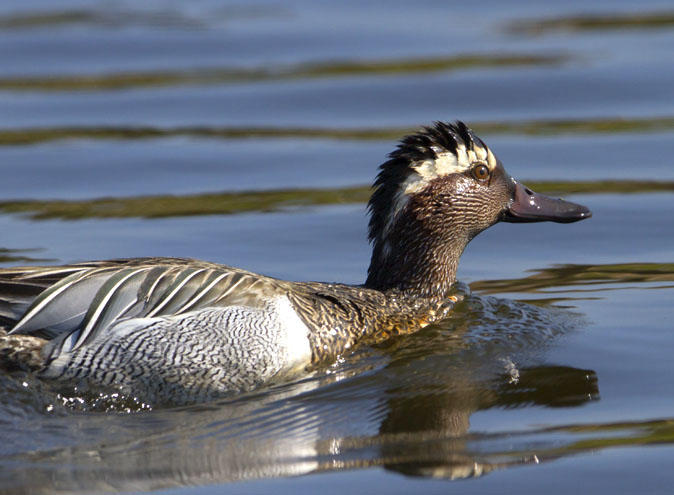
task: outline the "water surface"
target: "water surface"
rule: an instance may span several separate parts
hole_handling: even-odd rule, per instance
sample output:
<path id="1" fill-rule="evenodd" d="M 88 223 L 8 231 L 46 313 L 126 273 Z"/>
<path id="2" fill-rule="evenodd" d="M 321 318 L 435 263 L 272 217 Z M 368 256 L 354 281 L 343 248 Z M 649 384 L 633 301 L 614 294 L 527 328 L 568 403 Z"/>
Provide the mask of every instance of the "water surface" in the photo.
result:
<path id="1" fill-rule="evenodd" d="M 303 380 L 212 403 L 168 410 L 138 401 L 59 390 L 25 375 L 0 374 L 0 493 L 20 493 L 295 493 L 496 491 L 566 493 L 582 489 L 596 493 L 668 492 L 674 479 L 670 468 L 674 442 L 672 299 L 674 294 L 674 31 L 671 2 L 649 0 L 636 7 L 631 2 L 436 2 L 341 2 L 332 6 L 308 1 L 200 2 L 33 2 L 0 5 L 0 137 L 0 264 L 11 265 L 134 256 L 182 256 L 206 259 L 288 279 L 362 283 L 369 261 L 365 200 L 377 167 L 404 133 L 435 120 L 463 119 L 476 129 L 515 177 L 541 191 L 564 195 L 593 209 L 593 219 L 576 224 L 497 225 L 473 240 L 462 259 L 458 276 L 473 292 L 448 320 L 408 337 L 359 350 Z"/>

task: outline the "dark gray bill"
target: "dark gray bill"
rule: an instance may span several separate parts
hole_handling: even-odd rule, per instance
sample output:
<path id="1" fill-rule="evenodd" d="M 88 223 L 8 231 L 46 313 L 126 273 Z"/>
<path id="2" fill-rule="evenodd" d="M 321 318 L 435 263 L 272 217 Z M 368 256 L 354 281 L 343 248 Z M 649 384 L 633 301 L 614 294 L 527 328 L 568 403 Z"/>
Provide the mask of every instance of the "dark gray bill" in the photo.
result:
<path id="1" fill-rule="evenodd" d="M 502 214 L 501 221 L 517 223 L 547 221 L 551 221 L 561 223 L 569 223 L 585 219 L 591 217 L 592 213 L 587 207 L 560 199 L 552 198 L 536 193 L 522 184 L 516 183 L 515 190 L 514 200 L 506 211 Z"/>

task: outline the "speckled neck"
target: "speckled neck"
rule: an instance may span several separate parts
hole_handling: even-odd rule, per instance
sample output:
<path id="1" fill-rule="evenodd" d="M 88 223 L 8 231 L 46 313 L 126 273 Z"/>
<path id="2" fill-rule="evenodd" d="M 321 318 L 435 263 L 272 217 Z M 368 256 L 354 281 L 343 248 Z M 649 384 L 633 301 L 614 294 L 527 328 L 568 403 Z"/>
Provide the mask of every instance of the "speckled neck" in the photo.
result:
<path id="1" fill-rule="evenodd" d="M 366 287 L 382 291 L 398 290 L 416 297 L 439 299 L 446 297 L 455 281 L 459 260 L 467 244 L 481 229 L 471 226 L 471 219 L 475 218 L 476 209 L 470 205 L 455 204 L 447 199 L 446 191 L 455 189 L 453 183 L 441 178 L 432 182 L 422 191 L 410 196 L 403 209 L 389 228 L 372 232 L 373 253 L 366 283 Z"/>
<path id="2" fill-rule="evenodd" d="M 442 299 L 449 294 L 455 281 L 460 257 L 469 239 L 455 237 L 450 234 L 438 237 L 436 233 L 427 231 L 422 224 L 403 221 L 401 228 L 389 238 L 375 243 L 367 280 L 364 286 L 381 291 L 398 291 L 413 298 Z"/>
<path id="3" fill-rule="evenodd" d="M 455 282 L 459 259 L 469 241 L 480 232 L 496 221 L 502 198 L 492 198 L 468 172 L 475 162 L 487 168 L 488 163 L 494 170 L 497 165 L 495 158 L 484 144 L 463 124 L 457 121 L 456 125 L 439 123 L 403 139 L 398 147 L 380 167 L 380 171 L 373 185 L 373 193 L 369 202 L 369 238 L 374 248 L 365 287 L 381 291 L 398 291 L 416 297 L 439 300 L 446 296 Z"/>

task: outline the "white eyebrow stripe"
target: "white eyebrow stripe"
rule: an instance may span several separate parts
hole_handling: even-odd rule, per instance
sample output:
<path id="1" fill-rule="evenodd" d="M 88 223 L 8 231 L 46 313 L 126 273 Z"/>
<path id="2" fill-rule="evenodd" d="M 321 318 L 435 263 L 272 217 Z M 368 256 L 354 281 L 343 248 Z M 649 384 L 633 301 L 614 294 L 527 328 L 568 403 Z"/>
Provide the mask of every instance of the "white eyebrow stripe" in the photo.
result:
<path id="1" fill-rule="evenodd" d="M 495 169 L 497 165 L 497 161 L 495 156 L 493 154 L 489 148 L 487 148 L 487 157 L 486 157 L 488 165 L 491 170 Z"/>
<path id="2" fill-rule="evenodd" d="M 477 163 L 485 163 L 490 170 L 494 170 L 497 164 L 496 158 L 488 147 L 483 147 L 476 144 L 474 148 L 468 148 L 463 144 L 459 144 L 454 152 L 443 150 L 434 145 L 433 149 L 437 158 L 421 160 L 410 165 L 412 170 L 407 177 L 401 184 L 399 191 L 395 196 L 393 213 L 387 220 L 387 228 L 391 226 L 398 214 L 406 204 L 406 196 L 422 191 L 433 179 L 447 175 L 464 173 Z"/>
<path id="3" fill-rule="evenodd" d="M 413 172 L 404 183 L 406 189 L 411 186 L 416 186 L 420 179 L 426 182 L 438 177 L 455 173 L 463 173 L 467 168 L 466 163 L 457 159 L 457 156 L 450 152 L 446 152 L 438 155 L 436 159 L 431 159 L 418 162 L 412 165 Z"/>
<path id="4" fill-rule="evenodd" d="M 467 149 L 467 153 L 468 161 L 471 163 L 475 163 L 473 162 L 477 161 L 477 156 L 474 150 L 473 149 L 469 149 L 468 151 Z"/>
<path id="5" fill-rule="evenodd" d="M 475 153 L 477 157 L 478 160 L 487 161 L 488 159 L 488 150 L 482 147 L 483 146 L 476 145 L 475 148 Z"/>
<path id="6" fill-rule="evenodd" d="M 468 155 L 468 151 L 464 145 L 462 145 L 457 147 L 456 153 L 457 159 L 459 162 L 464 164 L 464 170 L 468 169 L 470 167 L 471 161 Z"/>

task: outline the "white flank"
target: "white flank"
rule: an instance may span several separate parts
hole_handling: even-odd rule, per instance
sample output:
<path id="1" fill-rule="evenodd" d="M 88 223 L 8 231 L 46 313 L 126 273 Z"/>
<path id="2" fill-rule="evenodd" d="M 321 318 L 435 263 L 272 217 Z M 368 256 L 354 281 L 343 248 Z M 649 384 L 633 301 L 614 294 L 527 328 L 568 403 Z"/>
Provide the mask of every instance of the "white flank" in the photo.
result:
<path id="1" fill-rule="evenodd" d="M 279 321 L 285 333 L 281 338 L 281 342 L 286 350 L 286 361 L 282 374 L 292 374 L 302 371 L 311 361 L 311 349 L 309 341 L 309 336 L 310 332 L 308 328 L 299 317 L 287 297 L 278 297 L 273 300 L 272 304 L 276 307 Z"/>

